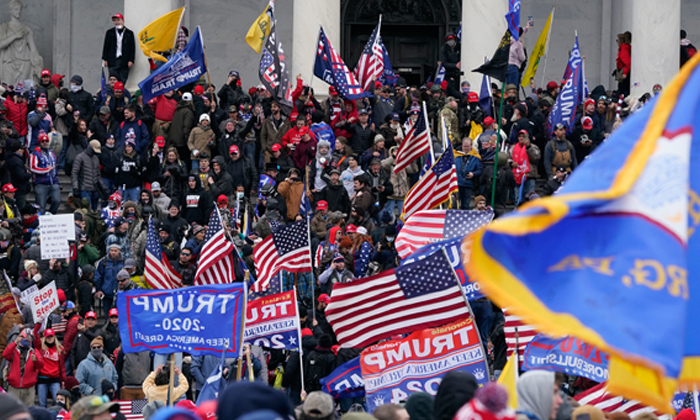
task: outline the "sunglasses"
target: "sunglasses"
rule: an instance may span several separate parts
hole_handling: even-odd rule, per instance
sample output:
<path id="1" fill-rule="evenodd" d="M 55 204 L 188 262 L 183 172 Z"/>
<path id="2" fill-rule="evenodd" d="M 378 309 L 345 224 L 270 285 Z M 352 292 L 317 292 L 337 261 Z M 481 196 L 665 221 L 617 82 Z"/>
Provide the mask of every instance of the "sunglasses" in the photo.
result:
<path id="1" fill-rule="evenodd" d="M 103 349 L 103 347 L 101 346 L 95 346 L 91 347 L 91 349 Z"/>
<path id="2" fill-rule="evenodd" d="M 125 282 L 130 279 L 128 279 L 128 278 L 126 279 L 120 279 L 116 280 L 120 283 Z"/>

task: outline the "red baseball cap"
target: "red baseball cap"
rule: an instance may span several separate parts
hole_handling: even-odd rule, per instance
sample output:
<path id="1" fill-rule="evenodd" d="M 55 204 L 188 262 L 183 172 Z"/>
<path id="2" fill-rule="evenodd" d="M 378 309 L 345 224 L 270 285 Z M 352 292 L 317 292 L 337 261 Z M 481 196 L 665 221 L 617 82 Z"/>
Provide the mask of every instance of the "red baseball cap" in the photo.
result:
<path id="1" fill-rule="evenodd" d="M 44 331 L 44 337 L 53 336 L 55 336 L 55 333 L 53 329 L 49 328 Z"/>
<path id="2" fill-rule="evenodd" d="M 303 328 L 301 331 L 302 338 L 303 337 L 308 336 L 313 334 L 312 330 L 308 328 Z"/>
<path id="3" fill-rule="evenodd" d="M 161 136 L 157 136 L 155 139 L 155 143 L 157 146 L 161 148 L 165 146 L 165 141 L 164 137 Z"/>
<path id="4" fill-rule="evenodd" d="M 375 81 L 375 89 L 383 88 L 382 87 L 382 83 L 378 81 Z"/>
<path id="5" fill-rule="evenodd" d="M 304 126 L 299 129 L 300 136 L 301 135 L 305 135 L 309 133 L 309 128 L 306 126 Z"/>
<path id="6" fill-rule="evenodd" d="M 95 312 L 94 311 L 90 311 L 86 313 L 85 318 L 85 319 L 94 318 L 92 319 L 97 319 L 97 316 Z"/>
<path id="7" fill-rule="evenodd" d="M 45 69 L 41 71 L 41 75 L 42 77 L 45 76 L 51 76 L 51 72 L 47 69 Z"/>
<path id="8" fill-rule="evenodd" d="M 356 225 L 350 224 L 346 226 L 346 233 L 356 233 L 357 231 Z"/>
<path id="9" fill-rule="evenodd" d="M 334 86 L 329 86 L 329 90 L 328 88 L 329 94 L 334 95 L 338 94 L 337 93 L 336 88 L 335 90 Z"/>
<path id="10" fill-rule="evenodd" d="M 111 18 L 111 19 L 115 19 L 116 18 L 124 20 L 124 16 L 120 13 L 118 13 L 114 14 Z"/>
<path id="11" fill-rule="evenodd" d="M 238 154 L 239 152 L 239 150 L 237 146 L 235 145 L 231 145 L 229 149 L 229 154 Z"/>
<path id="12" fill-rule="evenodd" d="M 470 92 L 468 95 L 468 102 L 472 103 L 473 102 L 479 102 L 479 95 L 475 92 Z"/>
<path id="13" fill-rule="evenodd" d="M 330 299 L 329 295 L 325 294 L 321 294 L 318 298 L 317 300 L 318 302 L 327 303 L 325 304 L 330 303 Z"/>
<path id="14" fill-rule="evenodd" d="M 194 89 L 194 94 L 198 95 L 202 95 L 204 93 L 204 89 L 202 85 L 196 85 Z"/>
<path id="15" fill-rule="evenodd" d="M 547 89 L 553 89 L 559 87 L 559 83 L 558 85 L 557 82 L 553 81 L 551 81 L 547 83 Z"/>
<path id="16" fill-rule="evenodd" d="M 193 401 L 189 400 L 182 400 L 176 404 L 176 407 L 182 408 L 189 411 L 194 412 L 197 408 L 197 407 Z"/>
<path id="17" fill-rule="evenodd" d="M 113 90 L 116 91 L 123 91 L 124 89 L 124 85 L 122 82 L 116 81 L 118 82 L 115 82 Z"/>
<path id="18" fill-rule="evenodd" d="M 592 118 L 591 118 L 587 116 L 581 119 L 581 123 L 583 128 L 588 130 L 593 128 L 593 123 Z"/>
<path id="19" fill-rule="evenodd" d="M 117 308 L 113 308 L 109 310 L 108 316 L 110 317 L 115 316 L 119 316 Z"/>
<path id="20" fill-rule="evenodd" d="M 281 150 L 282 146 L 279 144 L 276 143 L 272 145 L 271 150 L 273 151 L 277 151 Z"/>
<path id="21" fill-rule="evenodd" d="M 328 208 L 328 202 L 324 200 L 322 200 L 317 203 L 317 210 L 327 210 Z"/>
<path id="22" fill-rule="evenodd" d="M 218 196 L 217 200 L 218 204 L 228 204 L 228 198 L 223 194 L 222 194 Z"/>
<path id="23" fill-rule="evenodd" d="M 485 126 L 489 126 L 493 124 L 494 123 L 494 119 L 492 117 L 488 116 L 485 119 L 484 117 L 483 123 Z"/>
<path id="24" fill-rule="evenodd" d="M 597 103 L 591 98 L 587 98 L 584 104 L 584 108 L 591 104 L 595 105 Z"/>
<path id="25" fill-rule="evenodd" d="M 216 419 L 216 415 L 218 402 L 217 400 L 208 400 L 210 401 L 205 401 L 199 404 L 195 411 L 195 415 L 196 414 L 203 420 L 212 420 Z"/>
<path id="26" fill-rule="evenodd" d="M 6 184 L 2 187 L 2 192 L 5 193 L 10 192 L 14 192 L 18 190 L 10 183 Z"/>

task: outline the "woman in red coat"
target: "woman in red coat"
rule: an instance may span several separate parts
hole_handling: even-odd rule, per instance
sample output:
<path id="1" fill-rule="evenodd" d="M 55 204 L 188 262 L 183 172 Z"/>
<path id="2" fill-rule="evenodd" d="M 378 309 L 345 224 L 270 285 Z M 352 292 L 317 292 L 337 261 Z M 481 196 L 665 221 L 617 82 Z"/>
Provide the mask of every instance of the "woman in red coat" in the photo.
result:
<path id="1" fill-rule="evenodd" d="M 51 392 L 52 399 L 55 403 L 58 391 L 62 388 L 62 383 L 65 379 L 66 375 L 65 370 L 65 360 L 63 356 L 63 348 L 56 338 L 53 329 L 45 329 L 43 339 L 35 338 L 35 347 L 41 354 L 44 359 L 44 364 L 39 373 L 37 390 L 39 399 L 39 405 L 42 407 L 47 407 L 47 400 L 48 392 Z"/>
<path id="2" fill-rule="evenodd" d="M 616 59 L 616 79 L 618 82 L 618 93 L 627 96 L 630 94 L 630 81 L 631 59 L 631 33 L 629 31 L 617 35 L 618 51 Z"/>

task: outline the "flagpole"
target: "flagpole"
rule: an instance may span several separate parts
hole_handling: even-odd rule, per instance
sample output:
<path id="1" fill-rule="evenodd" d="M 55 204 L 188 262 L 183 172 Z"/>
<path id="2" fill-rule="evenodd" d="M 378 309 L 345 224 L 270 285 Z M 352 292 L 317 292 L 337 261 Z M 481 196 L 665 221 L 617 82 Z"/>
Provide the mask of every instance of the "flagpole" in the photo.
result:
<path id="1" fill-rule="evenodd" d="M 555 7 L 553 6 L 551 14 L 549 29 L 546 42 L 545 43 L 545 48 L 543 68 L 542 74 L 541 83 L 540 87 L 544 86 L 545 75 L 546 71 L 546 66 L 548 55 L 547 53 L 548 51 L 552 25 L 554 18 Z"/>
<path id="2" fill-rule="evenodd" d="M 464 290 L 454 269 L 451 263 L 449 263 L 449 257 L 444 247 L 440 249 L 448 262 L 448 264 L 453 274 L 453 278 L 459 287 L 461 291 L 461 295 L 469 312 L 471 318 L 473 322 L 472 323 L 477 335 L 480 345 L 481 345 L 486 374 L 488 375 L 489 369 L 488 364 L 486 358 L 486 344 L 483 343 L 481 337 L 474 313 L 465 294 L 464 295 Z"/>
<path id="3" fill-rule="evenodd" d="M 503 115 L 503 107 L 506 83 L 502 80 L 501 97 L 500 101 L 497 130 L 496 137 L 496 155 L 494 161 L 493 178 L 492 182 L 491 203 L 491 207 L 495 209 L 495 202 L 496 184 L 498 164 L 498 159 L 500 151 L 499 145 L 500 141 L 501 126 Z"/>
<path id="4" fill-rule="evenodd" d="M 300 324 L 301 323 L 297 322 L 298 343 L 299 353 L 298 351 L 300 365 L 300 369 L 301 389 L 305 392 L 304 366 L 303 359 L 303 355 L 302 338 Z M 295 300 L 297 296 L 296 286 L 295 284 L 293 287 Z"/>
<path id="5" fill-rule="evenodd" d="M 435 163 L 435 155 L 433 143 L 432 138 L 428 135 L 429 139 L 430 151 L 433 164 Z M 426 105 L 424 100 L 423 103 L 423 108 L 424 118 L 427 126 L 429 127 L 429 122 L 427 110 Z"/>
<path id="6" fill-rule="evenodd" d="M 313 61 L 312 59 L 312 70 L 310 79 L 309 83 L 309 87 L 311 87 L 313 82 L 314 76 L 315 65 L 316 61 L 316 57 L 315 56 Z M 320 37 L 322 29 L 322 25 L 319 24 L 319 30 L 317 38 L 316 46 L 315 47 L 316 55 L 318 55 L 318 46 L 320 41 Z"/>
<path id="7" fill-rule="evenodd" d="M 313 270 L 313 254 L 311 249 L 310 232 L 310 216 L 308 211 L 306 216 L 307 222 L 307 236 L 309 252 L 311 268 L 310 274 L 312 295 L 311 297 L 312 311 L 312 317 L 315 321 L 316 317 L 315 294 L 315 281 Z"/>
<path id="8" fill-rule="evenodd" d="M 239 351 L 237 367 L 236 378 L 237 382 L 241 380 L 242 376 L 242 352 L 244 336 L 245 322 L 247 315 L 247 287 L 244 286 L 243 289 L 244 293 L 243 306 L 243 318 L 241 323 L 241 327 L 239 337 Z"/>

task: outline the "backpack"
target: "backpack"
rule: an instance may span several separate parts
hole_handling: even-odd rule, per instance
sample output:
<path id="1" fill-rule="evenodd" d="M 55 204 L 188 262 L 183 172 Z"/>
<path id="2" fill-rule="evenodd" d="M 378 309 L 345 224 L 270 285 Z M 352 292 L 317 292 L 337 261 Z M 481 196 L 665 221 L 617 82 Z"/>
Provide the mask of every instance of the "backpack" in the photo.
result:
<path id="1" fill-rule="evenodd" d="M 325 377 L 332 373 L 332 362 L 331 357 L 335 356 L 331 353 L 322 353 L 314 350 L 310 353 L 306 363 L 305 373 L 306 385 L 306 392 L 319 391 L 323 388 L 322 387 L 319 380 Z"/>

